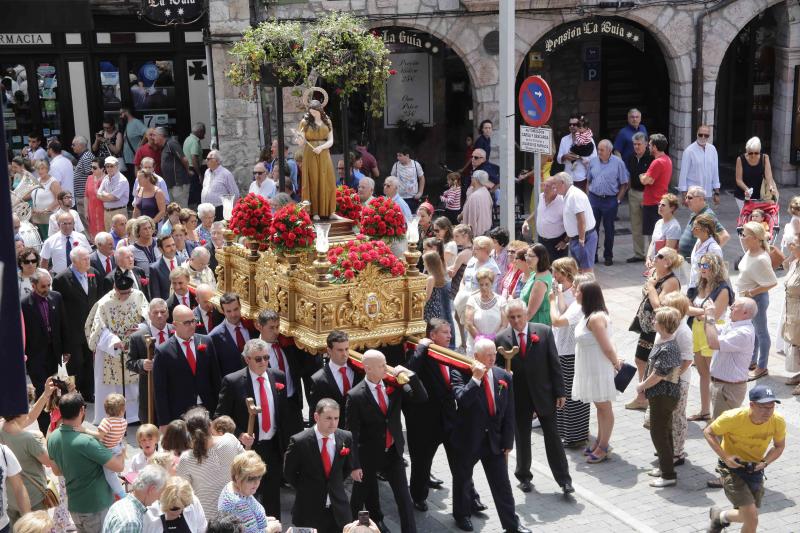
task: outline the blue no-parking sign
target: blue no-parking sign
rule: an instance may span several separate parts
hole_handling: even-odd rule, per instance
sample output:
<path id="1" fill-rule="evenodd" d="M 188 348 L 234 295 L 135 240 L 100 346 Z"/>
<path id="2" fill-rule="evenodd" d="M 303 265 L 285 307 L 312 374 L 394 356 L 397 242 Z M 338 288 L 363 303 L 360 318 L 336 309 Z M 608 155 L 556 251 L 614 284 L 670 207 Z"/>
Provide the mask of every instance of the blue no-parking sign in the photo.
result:
<path id="1" fill-rule="evenodd" d="M 530 76 L 524 80 L 520 88 L 518 99 L 518 105 L 524 121 L 531 126 L 537 127 L 546 123 L 551 116 L 553 104 L 551 91 L 545 80 L 538 76 Z"/>

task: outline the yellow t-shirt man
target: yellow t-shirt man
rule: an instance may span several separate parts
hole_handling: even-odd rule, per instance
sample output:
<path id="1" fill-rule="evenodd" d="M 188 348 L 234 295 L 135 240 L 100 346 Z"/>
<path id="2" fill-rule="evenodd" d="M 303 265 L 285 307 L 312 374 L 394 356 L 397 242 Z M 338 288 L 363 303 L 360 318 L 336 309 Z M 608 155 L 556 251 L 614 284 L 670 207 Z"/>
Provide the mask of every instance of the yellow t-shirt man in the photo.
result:
<path id="1" fill-rule="evenodd" d="M 771 442 L 782 442 L 786 437 L 786 425 L 784 417 L 776 411 L 764 424 L 755 424 L 750 420 L 749 407 L 742 407 L 737 409 L 728 410 L 718 417 L 710 426 L 713 433 L 722 438 L 721 446 L 726 453 L 738 457 L 741 461 L 750 462 L 759 462 L 763 460 Z"/>

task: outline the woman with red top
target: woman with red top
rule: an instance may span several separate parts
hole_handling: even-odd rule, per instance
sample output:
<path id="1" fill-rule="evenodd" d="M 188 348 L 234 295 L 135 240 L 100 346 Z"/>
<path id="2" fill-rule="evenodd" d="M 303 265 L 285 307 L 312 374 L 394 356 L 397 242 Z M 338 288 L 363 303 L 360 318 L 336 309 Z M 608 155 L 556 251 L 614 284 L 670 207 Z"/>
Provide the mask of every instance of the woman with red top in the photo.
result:
<path id="1" fill-rule="evenodd" d="M 642 234 L 648 237 L 652 236 L 653 230 L 658 219 L 658 205 L 663 195 L 667 193 L 672 174 L 672 161 L 665 152 L 668 146 L 667 138 L 662 134 L 657 133 L 650 136 L 649 147 L 650 153 L 654 159 L 646 173 L 640 176 L 641 182 L 644 186 L 642 205 Z"/>
<path id="2" fill-rule="evenodd" d="M 97 233 L 106 231 L 104 223 L 104 206 L 102 201 L 97 198 L 97 192 L 104 177 L 105 177 L 103 164 L 99 158 L 92 161 L 91 167 L 92 171 L 87 178 L 84 191 L 85 199 L 84 203 L 86 211 L 87 223 L 87 227 L 89 234 L 92 239 Z"/>

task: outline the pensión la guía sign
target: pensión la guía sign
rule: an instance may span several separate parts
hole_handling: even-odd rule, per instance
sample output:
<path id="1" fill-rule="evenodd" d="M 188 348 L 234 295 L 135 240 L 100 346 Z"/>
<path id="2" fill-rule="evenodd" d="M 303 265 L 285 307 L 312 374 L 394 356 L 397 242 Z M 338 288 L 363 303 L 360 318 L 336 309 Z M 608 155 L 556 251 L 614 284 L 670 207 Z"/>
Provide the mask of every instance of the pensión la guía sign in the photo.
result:
<path id="1" fill-rule="evenodd" d="M 552 53 L 569 44 L 584 39 L 606 37 L 611 37 L 621 39 L 642 51 L 644 50 L 644 32 L 633 25 L 614 19 L 593 18 L 595 19 L 574 21 L 560 26 L 549 32 L 539 41 L 545 53 Z"/>

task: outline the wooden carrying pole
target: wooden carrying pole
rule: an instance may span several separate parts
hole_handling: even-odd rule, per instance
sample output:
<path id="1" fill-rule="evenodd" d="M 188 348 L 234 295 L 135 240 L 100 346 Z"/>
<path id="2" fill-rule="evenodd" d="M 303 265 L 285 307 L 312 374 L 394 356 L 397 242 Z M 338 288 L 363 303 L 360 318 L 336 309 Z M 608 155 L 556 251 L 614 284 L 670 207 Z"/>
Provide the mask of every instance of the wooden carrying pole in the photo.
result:
<path id="1" fill-rule="evenodd" d="M 155 424 L 154 403 L 154 394 L 153 373 L 152 370 L 147 373 L 147 411 L 148 423 Z M 153 361 L 155 348 L 155 339 L 149 335 L 145 337 L 145 341 L 147 352 L 147 360 Z"/>
<path id="2" fill-rule="evenodd" d="M 428 347 L 429 352 L 432 351 L 436 353 L 440 358 L 452 360 L 454 364 L 453 366 L 459 367 L 462 365 L 466 365 L 472 368 L 475 364 L 476 360 L 471 357 L 459 353 L 446 347 L 431 343 Z M 407 338 L 409 342 L 415 344 L 420 344 L 421 338 L 412 336 Z M 447 364 L 446 361 L 442 361 L 443 364 Z"/>
<path id="3" fill-rule="evenodd" d="M 261 407 L 257 406 L 253 398 L 246 398 L 246 403 L 249 415 L 248 418 L 248 424 L 247 431 L 248 435 L 255 437 L 254 435 L 255 423 L 257 415 L 261 413 Z M 250 449 L 251 447 L 250 445 L 245 448 Z"/>
<path id="4" fill-rule="evenodd" d="M 387 365 L 386 377 L 391 380 L 396 380 L 399 385 L 406 385 L 409 381 L 409 376 L 404 372 L 399 375 L 395 375 L 395 369 L 392 367 Z M 349 359 L 357 364 L 359 368 L 363 367 L 362 358 L 363 360 L 363 354 L 352 349 L 349 349 Z"/>

